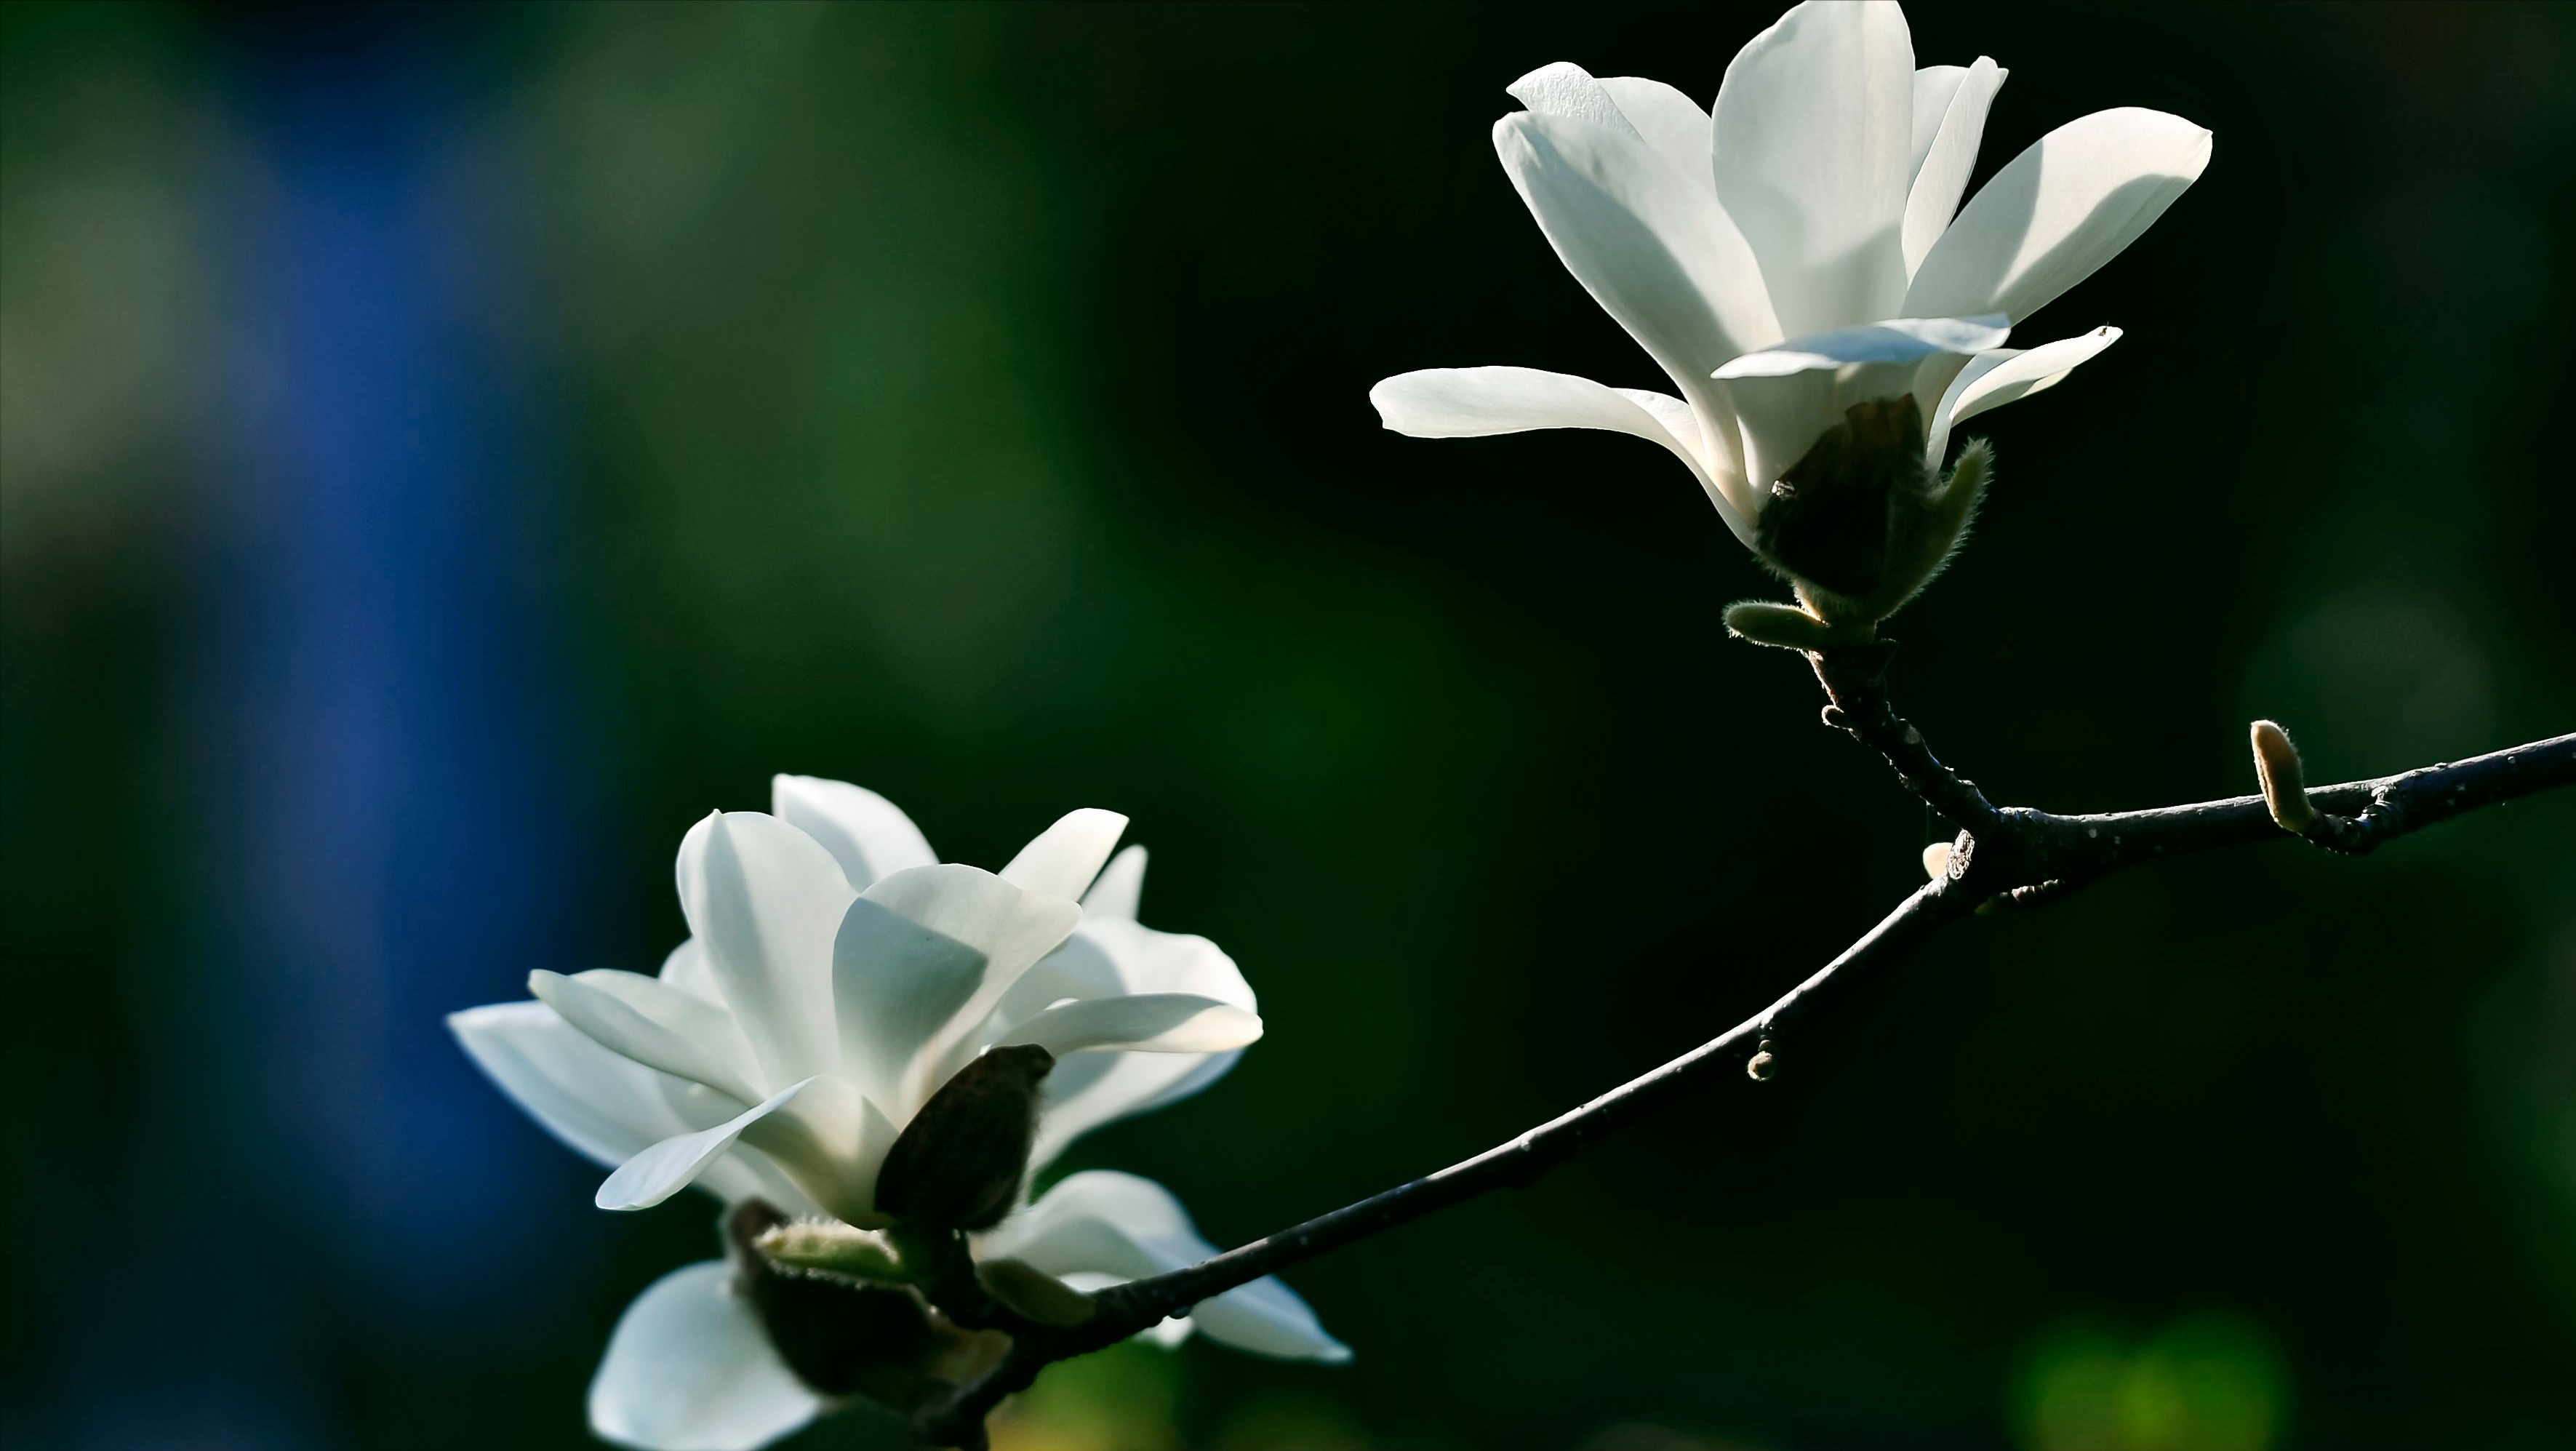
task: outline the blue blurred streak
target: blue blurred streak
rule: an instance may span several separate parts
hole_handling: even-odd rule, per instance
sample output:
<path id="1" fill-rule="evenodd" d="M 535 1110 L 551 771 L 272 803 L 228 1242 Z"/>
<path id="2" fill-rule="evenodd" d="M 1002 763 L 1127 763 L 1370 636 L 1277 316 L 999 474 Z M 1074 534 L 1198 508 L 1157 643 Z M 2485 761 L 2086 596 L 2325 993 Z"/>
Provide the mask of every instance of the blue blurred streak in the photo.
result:
<path id="1" fill-rule="evenodd" d="M 441 1022 L 445 1012 L 503 995 L 563 937 L 588 884 L 572 861 L 580 794 L 547 582 L 557 493 L 508 312 L 520 290 L 492 240 L 499 189 L 434 46 L 340 36 L 252 59 L 233 79 L 255 184 L 236 199 L 232 282 L 241 314 L 218 359 L 238 428 L 210 524 L 192 706 L 200 760 L 179 802 L 211 865 L 204 953 L 153 1027 L 130 1203 L 167 1207 L 178 1182 L 190 1241 L 98 1302 L 92 1334 L 111 1342 L 143 1307 L 195 1348 L 144 1389 L 100 1386 L 72 1399 L 104 1444 L 309 1444 L 337 1419 L 308 1374 L 378 1338 L 414 1343 L 426 1359 L 490 1316 L 500 1287 L 543 1279 L 568 1294 L 580 1277 L 521 1273 L 561 1252 L 519 1229 L 559 1151 L 529 1130 L 462 1058 Z"/>

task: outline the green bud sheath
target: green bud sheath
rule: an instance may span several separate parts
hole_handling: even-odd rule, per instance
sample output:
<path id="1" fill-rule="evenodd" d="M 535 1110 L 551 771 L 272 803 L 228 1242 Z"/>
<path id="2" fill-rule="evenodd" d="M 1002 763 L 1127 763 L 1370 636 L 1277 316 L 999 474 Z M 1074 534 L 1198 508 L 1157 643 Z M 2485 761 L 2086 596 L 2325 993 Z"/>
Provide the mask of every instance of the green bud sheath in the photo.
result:
<path id="1" fill-rule="evenodd" d="M 1793 584 L 1798 607 L 1746 600 L 1728 609 L 1725 622 L 1734 634 L 1757 643 L 1811 651 L 1858 643 L 1874 637 L 1876 624 L 1903 606 L 1945 566 L 1964 534 L 1991 474 L 1991 452 L 1981 440 L 1969 443 L 1948 478 L 1936 479 L 1924 461 L 1925 435 L 1918 405 L 1909 395 L 1857 403 L 1772 486 L 1756 525 L 1756 547 L 1763 561 Z"/>
<path id="2" fill-rule="evenodd" d="M 885 1234 L 829 1220 L 793 1220 L 771 1227 L 752 1241 L 753 1247 L 774 1262 L 791 1268 L 878 1283 L 904 1283 L 912 1279 Z"/>
<path id="3" fill-rule="evenodd" d="M 1053 1067 L 1054 1057 L 1043 1047 L 1023 1045 L 991 1049 L 963 1068 L 930 1097 L 893 1144 L 880 1169 L 875 1195 L 877 1208 L 912 1227 L 980 1231 L 997 1223 L 1015 1206 L 1035 1134 L 1039 1086 Z"/>
<path id="4" fill-rule="evenodd" d="M 1910 536 L 1936 489 L 1924 462 L 1925 432 L 1918 404 L 1908 393 L 1898 398 L 1863 401 L 1846 409 L 1844 421 L 1821 437 L 1796 464 L 1774 482 L 1755 526 L 1758 548 L 1787 573 L 1850 600 L 1875 596 L 1886 580 L 1900 537 Z"/>

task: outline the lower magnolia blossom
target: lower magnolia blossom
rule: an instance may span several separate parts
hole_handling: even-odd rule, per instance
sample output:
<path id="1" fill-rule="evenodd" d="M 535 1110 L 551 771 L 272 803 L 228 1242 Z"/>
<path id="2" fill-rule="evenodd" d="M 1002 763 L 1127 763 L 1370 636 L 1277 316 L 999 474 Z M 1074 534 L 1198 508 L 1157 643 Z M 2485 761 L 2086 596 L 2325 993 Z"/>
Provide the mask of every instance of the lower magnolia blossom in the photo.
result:
<path id="1" fill-rule="evenodd" d="M 794 1219 L 872 1229 L 970 1230 L 979 1259 L 1008 1258 L 1081 1292 L 1178 1267 L 1214 1253 L 1167 1190 L 1133 1175 L 1082 1172 L 1027 1205 L 1026 1179 L 1086 1130 L 1194 1093 L 1219 1077 L 1261 1029 L 1253 994 L 1231 959 L 1204 938 L 1148 930 L 1135 920 L 1146 858 L 1140 846 L 1112 855 L 1124 817 L 1077 810 L 1036 839 L 998 874 L 937 861 L 917 827 L 884 798 L 845 783 L 779 776 L 771 813 L 715 813 L 689 832 L 678 858 L 679 895 L 693 933 L 655 976 L 613 971 L 531 975 L 536 999 L 455 1013 L 449 1022 L 476 1063 L 554 1137 L 614 1170 L 595 1196 L 603 1209 L 641 1209 L 696 1184 L 734 1205 L 758 1199 Z M 591 1425 L 605 1439 L 658 1451 L 722 1451 L 760 1446 L 805 1424 L 832 1401 L 791 1372 L 733 1269 L 720 1260 L 683 1267 L 645 1290 L 623 1316 L 590 1392 Z M 933 1183 L 958 1156 L 906 1130 L 938 1122 L 940 1089 L 980 1080 L 962 1069 L 1035 1062 L 1034 1096 L 999 1111 L 1031 1129 L 963 1199 Z M 1267 1278 L 1211 1300 L 1156 1333 L 1168 1343 L 1191 1330 L 1266 1355 L 1333 1361 L 1349 1356 L 1287 1287 Z"/>

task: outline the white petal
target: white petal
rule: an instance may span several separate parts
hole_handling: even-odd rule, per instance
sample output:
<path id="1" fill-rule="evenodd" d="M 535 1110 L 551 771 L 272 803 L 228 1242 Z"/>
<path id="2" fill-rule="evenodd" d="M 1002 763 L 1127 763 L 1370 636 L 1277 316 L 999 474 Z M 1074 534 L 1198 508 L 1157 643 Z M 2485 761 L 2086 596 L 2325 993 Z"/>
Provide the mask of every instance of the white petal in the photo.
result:
<path id="1" fill-rule="evenodd" d="M 702 1128 L 740 1110 L 734 1099 L 644 1066 L 599 1045 L 539 1001 L 487 1005 L 449 1016 L 449 1024 L 478 1066 L 551 1135 L 594 1162 L 613 1169 L 657 1142 Z M 740 1146 L 704 1170 L 696 1183 L 729 1203 L 757 1194 L 792 1214 L 819 1214 L 824 1211 L 763 1154 Z"/>
<path id="2" fill-rule="evenodd" d="M 649 1451 L 752 1451 L 802 1428 L 820 1412 L 824 1401 L 798 1381 L 772 1347 L 753 1307 L 731 1291 L 731 1269 L 721 1260 L 697 1263 L 668 1274 L 646 1289 L 621 1316 L 588 1393 L 591 1430 L 604 1440 Z"/>
<path id="3" fill-rule="evenodd" d="M 762 1097 L 748 1045 L 726 1010 L 646 976 L 610 970 L 594 970 L 569 977 L 544 970 L 530 974 L 531 993 L 600 1045 L 645 1065 L 722 1092 L 747 1105 Z"/>
<path id="4" fill-rule="evenodd" d="M 1533 113 L 1568 118 L 1602 126 L 1642 141 L 1643 137 L 1614 99 L 1587 71 L 1571 63 L 1558 62 L 1533 70 L 1504 89 Z"/>
<path id="5" fill-rule="evenodd" d="M 1906 295 L 1904 311 L 1918 315 L 1956 315 L 2000 311 L 2019 322 L 2115 256 L 2140 234 L 2205 170 L 2212 149 L 2210 132 L 2178 116 L 2135 107 L 2094 113 L 2052 131 L 2006 166 L 1981 189 L 1924 257 Z"/>
<path id="6" fill-rule="evenodd" d="M 866 898 L 932 930 L 983 952 L 989 960 L 984 986 L 985 995 L 994 998 L 1031 965 L 1063 942 L 1081 919 L 1080 904 L 1063 896 L 1029 891 L 994 874 L 956 863 L 911 869 L 880 880 L 869 888 Z"/>
<path id="7" fill-rule="evenodd" d="M 723 1001 L 721 988 L 715 979 L 712 966 L 695 938 L 688 938 L 668 954 L 658 974 L 662 983 L 722 1007 Z"/>
<path id="8" fill-rule="evenodd" d="M 835 1067 L 831 989 L 831 945 L 854 893 L 839 862 L 813 838 L 773 816 L 718 812 L 700 822 L 682 843 L 677 870 L 682 905 L 726 1002 L 760 1062 L 764 1084 L 784 1084 Z"/>
<path id="9" fill-rule="evenodd" d="M 875 880 L 899 870 L 935 863 L 938 859 L 920 831 L 905 813 L 879 794 L 851 784 L 820 778 L 782 774 L 773 778 L 773 814 L 813 837 L 841 863 L 853 890 L 863 890 Z"/>
<path id="10" fill-rule="evenodd" d="M 1715 192 L 1756 256 L 1781 328 L 1792 336 L 1916 309 L 1899 307 L 1906 286 L 1899 234 L 1911 175 L 1914 63 L 1907 23 L 1896 4 L 1799 4 L 1742 49 L 1728 68 L 1713 111 Z"/>
<path id="11" fill-rule="evenodd" d="M 1916 135 L 1918 153 L 1906 204 L 1902 234 L 1904 266 L 1909 279 L 1955 215 L 1975 163 L 1990 105 L 2008 73 L 1990 58 L 1981 57 L 1954 81 L 1931 136 Z M 1917 73 L 1917 107 L 1923 99 L 1922 73 Z"/>
<path id="12" fill-rule="evenodd" d="M 1685 177 L 1711 186 L 1711 121 L 1709 112 L 1672 85 L 1644 78 L 1612 77 L 1599 79 L 1599 86 L 1648 145 L 1667 160 Z"/>
<path id="13" fill-rule="evenodd" d="M 1192 994 L 1127 994 L 1072 1002 L 1054 1006 L 1011 1029 L 995 1046 L 1037 1044 L 1058 1057 L 1084 1052 L 1109 1050 L 1162 1053 L 1209 1053 L 1242 1047 L 1260 1038 L 1261 1019 L 1240 1007 Z"/>
<path id="14" fill-rule="evenodd" d="M 1137 843 L 1120 850 L 1110 861 L 1081 900 L 1085 920 L 1120 919 L 1132 921 L 1137 917 L 1147 862 L 1146 848 Z"/>
<path id="15" fill-rule="evenodd" d="M 851 904 L 834 945 L 834 996 L 842 1063 L 871 1096 L 908 1106 L 908 1084 L 918 1053 L 951 1024 L 982 983 L 989 963 L 984 953 L 863 896 Z"/>
<path id="16" fill-rule="evenodd" d="M 1912 154 L 1910 177 L 1918 175 L 1967 71 L 1967 67 L 1940 65 L 1919 68 L 1915 73 L 1910 133 Z"/>
<path id="17" fill-rule="evenodd" d="M 1177 1269 L 1214 1255 L 1215 1248 L 1198 1235 L 1178 1201 L 1159 1185 L 1136 1176 L 1105 1170 L 1070 1175 L 1030 1208 L 983 1238 L 979 1254 L 1013 1256 L 1060 1278 L 1087 1275 L 1114 1276 L 1121 1281 Z M 1335 1362 L 1349 1359 L 1350 1351 L 1324 1331 L 1308 1306 L 1275 1278 L 1264 1278 L 1199 1304 L 1190 1317 L 1208 1336 L 1239 1348 L 1277 1357 Z"/>
<path id="18" fill-rule="evenodd" d="M 1931 418 L 1926 457 L 1936 471 L 1943 462 L 1953 427 L 1969 417 L 2055 385 L 2077 366 L 2119 340 L 2121 329 L 2105 326 L 2073 338 L 2063 339 L 2024 351 L 2001 351 L 1974 358 L 1947 390 Z"/>
<path id="19" fill-rule="evenodd" d="M 984 1047 L 975 1034 L 1002 999 L 1030 968 L 1064 942 L 1081 919 L 1081 908 L 1073 899 L 1024 890 L 996 875 L 958 864 L 917 868 L 883 879 L 868 890 L 867 898 L 938 933 L 983 952 L 988 960 L 980 984 L 917 1056 L 906 1089 L 893 1109 L 898 1119 L 907 1118 L 922 1098 Z"/>
<path id="20" fill-rule="evenodd" d="M 1188 992 L 1257 1012 L 1256 996 L 1231 958 L 1206 938 L 1157 931 L 1129 921 L 1087 918 L 1074 937 L 1024 978 L 995 1014 L 1000 1021 L 1013 1022 L 1061 998 L 1090 998 L 1114 992 Z M 1072 1140 L 1104 1124 L 1173 1102 L 1209 1086 L 1231 1068 L 1241 1052 L 1231 1050 L 1202 1056 L 1161 1053 L 1090 1054 L 1059 1064 L 1044 1085 L 1045 1103 L 1032 1156 L 1033 1166 L 1051 1162 Z"/>
<path id="21" fill-rule="evenodd" d="M 1683 461 L 1731 522 L 1750 504 L 1733 475 L 1731 461 L 1712 465 L 1697 424 L 1683 400 L 1610 387 L 1574 376 L 1517 367 L 1420 370 L 1385 379 L 1373 387 L 1369 395 L 1387 429 L 1417 437 L 1478 437 L 1552 428 L 1579 428 L 1620 432 L 1655 442 Z"/>
<path id="22" fill-rule="evenodd" d="M 1751 251 L 1708 185 L 1684 174 L 1635 134 L 1568 118 L 1523 111 L 1504 117 L 1494 127 L 1495 147 L 1505 169 L 1561 260 L 1594 298 L 1652 355 L 1704 420 L 1716 416 L 1724 401 L 1706 381 L 1708 372 L 1735 354 L 1781 336 Z"/>
<path id="23" fill-rule="evenodd" d="M 811 1085 L 832 1081 L 818 1078 L 793 1084 L 751 1108 L 711 1128 L 662 1140 L 627 1159 L 601 1186 L 594 1197 L 598 1208 L 611 1210 L 636 1210 L 659 1204 L 690 1184 L 754 1125 L 787 1107 Z M 798 1166 L 781 1163 L 793 1174 Z"/>
<path id="24" fill-rule="evenodd" d="M 747 1147 L 767 1156 L 832 1217 L 863 1228 L 881 1227 L 891 1221 L 874 1210 L 874 1187 L 884 1158 L 900 1130 L 876 1102 L 839 1077 L 820 1077 L 779 1111 L 752 1121 L 743 1132 L 742 1145 L 722 1162 L 729 1163 Z"/>
<path id="25" fill-rule="evenodd" d="M 449 1015 L 447 1022 L 472 1060 L 514 1101 L 555 1138 L 601 1165 L 618 1165 L 650 1145 L 688 1127 L 669 1108 L 658 1085 L 664 1076 L 598 1045 L 541 1002 L 527 1001 L 482 1006 Z"/>
<path id="26" fill-rule="evenodd" d="M 1770 377 L 1849 364 L 1914 361 L 1936 352 L 1979 353 L 2003 346 L 2010 329 L 2002 314 L 1961 318 L 1900 318 L 1836 329 L 1783 342 L 1774 347 L 1734 359 L 1714 372 L 1719 379 Z"/>
<path id="27" fill-rule="evenodd" d="M 998 875 L 1024 890 L 1077 900 L 1086 892 L 1109 857 L 1129 820 L 1123 814 L 1087 807 L 1069 813 L 1024 847 Z"/>

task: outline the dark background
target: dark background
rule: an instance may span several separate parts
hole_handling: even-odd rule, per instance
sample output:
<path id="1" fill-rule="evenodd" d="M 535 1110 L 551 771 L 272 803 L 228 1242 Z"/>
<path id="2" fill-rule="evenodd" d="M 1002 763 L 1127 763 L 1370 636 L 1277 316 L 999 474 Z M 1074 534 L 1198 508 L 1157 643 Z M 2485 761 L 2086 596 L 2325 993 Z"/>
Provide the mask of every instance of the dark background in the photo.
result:
<path id="1" fill-rule="evenodd" d="M 561 1447 L 613 1317 L 655 1275 L 711 1249 L 706 1200 L 621 1218 L 588 1207 L 597 1177 L 476 1076 L 439 1021 L 546 968 L 650 967 L 680 935 L 670 854 L 709 807 L 762 808 L 775 769 L 857 779 L 908 807 L 945 857 L 992 865 L 1068 807 L 1114 806 L 1155 851 L 1147 920 L 1225 944 L 1260 991 L 1271 1036 L 1207 1095 L 1089 1139 L 1073 1157 L 1157 1176 L 1232 1243 L 1484 1148 L 1725 1028 L 1815 968 L 1920 880 L 1923 811 L 1839 732 L 1798 658 L 1724 640 L 1718 608 L 1771 587 L 1670 458 L 1602 433 L 1425 443 L 1380 431 L 1365 390 L 1408 368 L 1504 362 L 1666 386 L 1556 263 L 1489 150 L 1508 81 L 1549 60 L 1671 80 L 1701 101 L 1775 6 L 190 8 L 0 7 L 0 286 L 7 1294 L 0 1435 L 23 1447 Z M 2357 863 L 2283 844 L 2144 869 L 2049 908 L 1956 929 L 1753 1089 L 1698 1099 L 1555 1173 L 1292 1275 L 1358 1360 L 1338 1370 L 1134 1347 L 1054 1371 L 1000 1437 L 1017 1451 L 1977 1448 L 2071 1451 L 2568 1446 L 2576 1413 L 2576 798 L 2484 812 Z M 2000 481 L 1963 561 L 1897 622 L 1899 705 L 1997 799 L 2073 811 L 2247 792 L 2246 720 L 2287 722 L 2319 781 L 2387 773 L 2576 727 L 2568 415 L 2576 10 L 2565 6 L 1917 6 L 1921 61 L 2008 65 L 1979 177 L 2061 121 L 2120 103 L 2173 109 L 2216 131 L 2211 170 L 2137 246 L 2022 332 L 2029 343 L 2118 322 L 2128 338 L 2053 394 L 1988 417 Z M 797 1446 L 896 1445 L 850 1417 Z"/>

